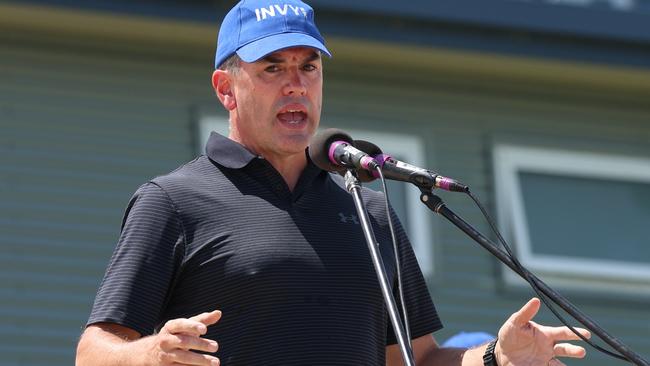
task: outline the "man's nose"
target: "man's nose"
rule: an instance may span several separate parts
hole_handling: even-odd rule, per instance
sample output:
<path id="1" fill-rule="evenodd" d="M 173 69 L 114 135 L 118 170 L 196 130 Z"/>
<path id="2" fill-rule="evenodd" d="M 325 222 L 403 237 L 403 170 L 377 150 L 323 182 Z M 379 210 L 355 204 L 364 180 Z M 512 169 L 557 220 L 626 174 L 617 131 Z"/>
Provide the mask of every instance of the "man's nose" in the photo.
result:
<path id="1" fill-rule="evenodd" d="M 289 71 L 287 80 L 283 91 L 285 95 L 303 96 L 306 95 L 307 90 L 305 76 L 301 75 L 300 70 L 292 69 L 294 70 Z"/>

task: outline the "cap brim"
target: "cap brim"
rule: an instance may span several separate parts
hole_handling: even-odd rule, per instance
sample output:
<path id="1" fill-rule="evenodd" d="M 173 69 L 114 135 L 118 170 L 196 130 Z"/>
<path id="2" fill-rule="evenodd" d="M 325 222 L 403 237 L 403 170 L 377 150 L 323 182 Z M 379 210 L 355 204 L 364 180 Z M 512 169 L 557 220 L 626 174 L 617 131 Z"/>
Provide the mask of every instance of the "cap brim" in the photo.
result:
<path id="1" fill-rule="evenodd" d="M 271 53 L 284 49 L 294 47 L 309 47 L 317 49 L 329 57 L 331 57 L 331 53 L 327 49 L 324 44 L 319 41 L 315 38 L 306 34 L 300 33 L 281 33 L 262 38 L 249 43 L 239 48 L 236 52 L 243 61 L 250 63 L 258 60 Z"/>

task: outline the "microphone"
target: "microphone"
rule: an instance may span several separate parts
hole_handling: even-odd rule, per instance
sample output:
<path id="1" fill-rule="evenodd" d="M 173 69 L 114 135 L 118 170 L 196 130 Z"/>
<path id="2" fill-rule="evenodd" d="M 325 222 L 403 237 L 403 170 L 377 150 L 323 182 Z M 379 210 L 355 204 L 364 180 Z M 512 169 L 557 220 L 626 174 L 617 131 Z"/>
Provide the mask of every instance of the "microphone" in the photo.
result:
<path id="1" fill-rule="evenodd" d="M 469 192 L 469 187 L 451 178 L 446 177 L 425 169 L 397 160 L 386 154 L 380 154 L 373 157 L 379 165 L 385 178 L 393 180 L 409 182 L 423 189 L 430 189 L 439 188 L 447 191 L 460 192 Z M 377 172 L 372 173 L 378 176 Z"/>
<path id="2" fill-rule="evenodd" d="M 379 167 L 378 162 L 366 152 L 360 150 L 354 146 L 354 141 L 349 135 L 342 131 L 337 129 L 326 129 L 314 137 L 308 149 L 309 156 L 314 163 L 320 168 L 327 171 L 335 171 L 341 173 L 346 169 L 351 169 L 359 171 L 363 171 L 372 172 Z"/>
<path id="3" fill-rule="evenodd" d="M 386 179 L 409 182 L 423 189 L 432 189 L 437 188 L 449 191 L 460 192 L 469 192 L 469 187 L 455 180 L 425 169 L 394 159 L 389 155 L 383 154 L 377 145 L 363 140 L 354 140 L 346 133 L 338 129 L 325 129 L 315 136 L 308 148 L 310 159 L 320 168 L 327 171 L 335 171 L 343 175 L 347 169 L 355 170 L 360 181 L 368 182 L 380 177 L 376 169 L 380 168 Z"/>
<path id="4" fill-rule="evenodd" d="M 353 146 L 359 150 L 366 153 L 372 157 L 377 156 L 382 154 L 382 150 L 376 145 L 370 142 L 363 140 L 353 140 Z M 359 181 L 363 183 L 367 182 L 371 182 L 377 179 L 379 176 L 376 170 L 371 170 L 359 169 L 356 171 Z"/>

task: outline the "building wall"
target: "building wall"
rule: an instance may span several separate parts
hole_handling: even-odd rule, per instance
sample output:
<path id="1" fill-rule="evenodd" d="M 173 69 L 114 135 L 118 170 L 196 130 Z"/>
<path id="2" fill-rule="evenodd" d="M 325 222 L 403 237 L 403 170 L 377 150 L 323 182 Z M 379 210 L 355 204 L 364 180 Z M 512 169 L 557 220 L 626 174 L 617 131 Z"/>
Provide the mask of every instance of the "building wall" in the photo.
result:
<path id="1" fill-rule="evenodd" d="M 601 69 L 600 76 L 582 77 L 590 66 L 531 62 L 523 65 L 514 60 L 500 59 L 496 63 L 491 55 L 460 55 L 434 49 L 417 56 L 405 49 L 389 63 L 366 55 L 380 56 L 360 47 L 358 59 L 332 59 L 329 77 L 336 76 L 326 83 L 326 106 L 323 120 L 376 130 L 417 135 L 425 141 L 427 166 L 443 174 L 461 179 L 485 202 L 494 216 L 501 203 L 496 201 L 494 168 L 492 157 L 496 145 L 505 142 L 524 146 L 650 158 L 650 111 L 647 105 L 648 90 L 609 81 L 605 74 L 615 70 Z M 434 274 L 430 280 L 430 290 L 448 327 L 437 338 L 442 339 L 461 330 L 495 330 L 508 314 L 532 294 L 528 288 L 507 283 L 504 269 L 491 256 L 440 217 L 430 217 L 434 241 Z M 622 296 L 612 283 L 591 291 L 565 286 L 559 281 L 548 281 L 613 334 L 618 336 L 634 350 L 647 355 L 647 336 L 650 326 L 647 305 L 649 291 L 647 287 L 631 296 Z M 478 210 L 466 196 L 439 193 L 448 205 L 484 233 L 491 233 Z M 611 360 L 591 349 L 588 364 L 610 365 Z M 549 311 L 543 310 L 539 321 L 559 324 Z M 549 200 L 556 199 L 553 192 L 539 192 Z M 575 242 L 576 246 L 589 250 L 589 242 Z M 612 79 L 620 82 L 625 78 L 620 74 Z M 566 361 L 571 365 L 581 364 L 576 361 Z M 613 231 L 626 229 L 612 226 Z M 414 56 L 420 61 L 410 62 Z M 387 63 L 373 67 L 373 63 Z"/>
<path id="2" fill-rule="evenodd" d="M 118 234 L 124 207 L 133 191 L 149 178 L 167 172 L 196 155 L 198 141 L 197 124 L 205 115 L 225 116 L 213 96 L 209 81 L 214 38 L 212 27 L 71 12 L 47 12 L 52 24 L 0 23 L 0 230 L 0 315 L 0 348 L 6 365 L 67 365 L 73 363 L 75 346 Z M 493 146 L 501 141 L 650 157 L 650 140 L 648 72 L 471 54 L 335 39 L 329 44 L 336 58 L 326 61 L 325 103 L 322 124 L 341 128 L 417 135 L 424 143 L 427 166 L 467 182 L 496 216 L 492 154 Z M 484 330 L 495 332 L 499 324 L 530 297 L 530 291 L 505 283 L 498 263 L 449 224 L 432 215 L 426 219 L 430 223 L 434 258 L 429 282 L 431 292 L 447 327 L 437 336 L 441 340 L 460 330 Z M 571 293 L 576 304 L 637 351 L 646 352 L 650 327 L 646 300 L 632 296 L 621 299 L 606 292 Z M 488 228 L 468 199 L 457 195 L 442 195 L 447 204 L 487 234 Z M 612 363 L 592 350 L 588 364 L 607 365 Z M 546 311 L 539 318 L 554 322 Z"/>

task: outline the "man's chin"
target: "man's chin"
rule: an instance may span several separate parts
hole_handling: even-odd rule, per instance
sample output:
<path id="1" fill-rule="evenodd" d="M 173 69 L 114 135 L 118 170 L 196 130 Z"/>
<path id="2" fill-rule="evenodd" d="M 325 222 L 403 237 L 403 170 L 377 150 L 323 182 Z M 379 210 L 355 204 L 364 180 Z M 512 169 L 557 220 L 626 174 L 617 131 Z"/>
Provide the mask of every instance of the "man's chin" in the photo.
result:
<path id="1" fill-rule="evenodd" d="M 282 143 L 281 148 L 285 153 L 292 154 L 303 154 L 305 149 L 307 148 L 311 140 L 311 136 L 309 133 L 304 135 L 296 135 L 286 136 L 282 139 Z"/>

